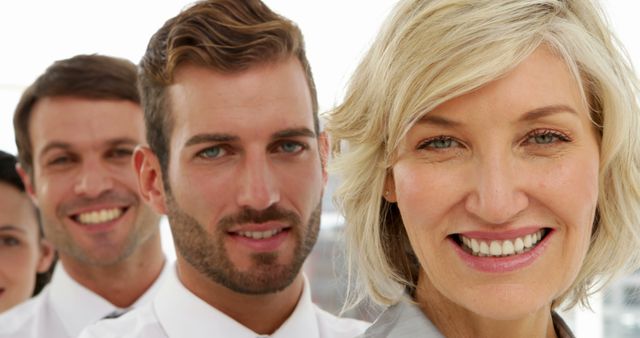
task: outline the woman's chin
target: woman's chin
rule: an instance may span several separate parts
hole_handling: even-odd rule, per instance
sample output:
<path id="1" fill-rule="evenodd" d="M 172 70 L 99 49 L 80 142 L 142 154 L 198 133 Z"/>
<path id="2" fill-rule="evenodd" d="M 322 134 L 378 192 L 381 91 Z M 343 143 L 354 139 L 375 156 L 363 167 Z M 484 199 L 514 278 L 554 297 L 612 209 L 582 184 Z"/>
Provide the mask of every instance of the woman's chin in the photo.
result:
<path id="1" fill-rule="evenodd" d="M 508 321 L 519 320 L 539 314 L 549 316 L 551 308 L 552 297 L 546 296 L 539 292 L 533 292 L 530 286 L 523 285 L 513 286 L 503 286 L 489 290 L 477 290 L 471 294 L 463 295 L 457 299 L 453 299 L 458 305 L 475 314 L 481 317 L 493 320 L 504 321 Z"/>

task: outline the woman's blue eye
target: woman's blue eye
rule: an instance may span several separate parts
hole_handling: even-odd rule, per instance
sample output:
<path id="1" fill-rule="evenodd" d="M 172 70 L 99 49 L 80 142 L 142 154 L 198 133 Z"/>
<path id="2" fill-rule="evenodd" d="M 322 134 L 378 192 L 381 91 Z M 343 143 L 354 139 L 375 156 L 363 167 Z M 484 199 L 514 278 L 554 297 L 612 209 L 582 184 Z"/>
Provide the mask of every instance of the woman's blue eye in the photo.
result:
<path id="1" fill-rule="evenodd" d="M 430 148 L 433 149 L 445 149 L 460 146 L 459 142 L 452 138 L 448 137 L 439 137 L 434 139 L 428 140 L 420 144 L 419 148 L 422 149 Z"/>
<path id="2" fill-rule="evenodd" d="M 533 136 L 535 143 L 540 144 L 549 144 L 554 142 L 558 140 L 558 136 L 548 133 L 544 134 L 538 135 Z"/>
<path id="3" fill-rule="evenodd" d="M 20 242 L 17 238 L 13 237 L 3 237 L 5 238 L 0 238 L 0 241 L 1 245 L 6 246 L 15 246 L 19 244 L 20 244 Z"/>
<path id="4" fill-rule="evenodd" d="M 570 142 L 569 138 L 561 134 L 555 132 L 549 131 L 541 131 L 536 133 L 535 133 L 529 137 L 527 141 L 534 144 L 539 145 L 546 145 L 555 143 L 560 141 L 563 142 Z"/>

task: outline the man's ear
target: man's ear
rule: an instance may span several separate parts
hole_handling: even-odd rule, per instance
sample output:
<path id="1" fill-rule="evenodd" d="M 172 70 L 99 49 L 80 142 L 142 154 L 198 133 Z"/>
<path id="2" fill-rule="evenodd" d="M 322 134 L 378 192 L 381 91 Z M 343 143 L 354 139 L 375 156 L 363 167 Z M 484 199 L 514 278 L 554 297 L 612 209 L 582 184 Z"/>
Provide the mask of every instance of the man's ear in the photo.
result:
<path id="1" fill-rule="evenodd" d="M 36 197 L 34 186 L 31 175 L 18 163 L 17 162 L 15 168 L 23 183 L 25 187 L 25 191 L 31 200 L 33 204 L 37 207 L 39 206 L 38 201 Z"/>
<path id="2" fill-rule="evenodd" d="M 47 239 L 41 238 L 40 241 L 40 258 L 37 265 L 37 272 L 42 273 L 46 272 L 51 266 L 54 260 L 55 256 L 55 250 L 53 246 Z"/>
<path id="3" fill-rule="evenodd" d="M 388 170 L 385 180 L 383 196 L 387 202 L 392 203 L 398 202 L 397 201 L 395 187 L 395 183 L 392 170 Z"/>
<path id="4" fill-rule="evenodd" d="M 328 163 L 330 145 L 329 143 L 329 139 L 326 133 L 324 131 L 320 133 L 318 139 L 319 147 L 319 151 L 322 168 L 322 172 L 324 184 L 326 184 L 328 179 L 327 167 Z"/>
<path id="5" fill-rule="evenodd" d="M 160 165 L 157 157 L 148 146 L 137 146 L 134 151 L 133 160 L 133 164 L 138 180 L 138 184 L 139 192 L 143 200 L 147 203 L 159 214 L 166 214 L 166 206 L 164 186 Z"/>

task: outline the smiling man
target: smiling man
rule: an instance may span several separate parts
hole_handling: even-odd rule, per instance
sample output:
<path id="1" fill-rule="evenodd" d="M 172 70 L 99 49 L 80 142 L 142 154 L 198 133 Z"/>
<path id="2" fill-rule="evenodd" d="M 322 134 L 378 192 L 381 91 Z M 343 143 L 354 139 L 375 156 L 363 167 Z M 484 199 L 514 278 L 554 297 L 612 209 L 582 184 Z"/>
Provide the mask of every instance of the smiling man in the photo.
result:
<path id="1" fill-rule="evenodd" d="M 135 147 L 144 141 L 144 123 L 137 86 L 136 67 L 130 61 L 97 55 L 82 55 L 54 63 L 24 93 L 15 111 L 14 124 L 20 163 L 19 171 L 29 194 L 40 210 L 46 236 L 58 251 L 60 263 L 55 271 L 50 285 L 36 298 L 0 317 L 0 337 L 76 337 L 84 327 L 100 319 L 139 305 L 149 299 L 164 266 L 158 226 L 159 216 L 144 204 L 138 193 L 136 177 L 131 158 Z"/>
<path id="2" fill-rule="evenodd" d="M 318 237 L 322 195 L 326 178 L 325 163 L 328 149 L 327 140 L 319 130 L 316 94 L 300 31 L 292 22 L 274 13 L 259 1 L 220 0 L 197 3 L 166 23 L 152 38 L 141 64 L 141 84 L 150 148 L 143 147 L 135 153 L 134 160 L 144 198 L 158 211 L 168 215 L 177 249 L 177 263 L 175 271 L 151 304 L 115 320 L 102 322 L 86 330 L 83 337 L 209 337 L 216 334 L 225 337 L 354 337 L 366 328 L 367 323 L 335 317 L 312 304 L 309 285 L 300 269 Z"/>

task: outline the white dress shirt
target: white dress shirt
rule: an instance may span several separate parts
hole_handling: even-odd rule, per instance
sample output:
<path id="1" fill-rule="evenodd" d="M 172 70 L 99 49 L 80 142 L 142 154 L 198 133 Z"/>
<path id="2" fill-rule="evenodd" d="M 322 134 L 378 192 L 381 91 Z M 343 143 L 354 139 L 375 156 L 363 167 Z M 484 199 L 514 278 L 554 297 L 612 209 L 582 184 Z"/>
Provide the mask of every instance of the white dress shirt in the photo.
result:
<path id="1" fill-rule="evenodd" d="M 0 315 L 0 338 L 76 338 L 83 328 L 116 311 L 123 311 L 127 309 L 120 309 L 103 298 L 78 283 L 70 277 L 61 264 L 58 264 L 55 269 L 51 281 L 40 294 L 24 303 Z M 160 276 L 154 283 L 131 307 L 137 307 L 152 300 L 161 282 L 168 274 L 170 264 L 165 263 Z"/>
<path id="2" fill-rule="evenodd" d="M 270 336 L 257 334 L 202 300 L 191 292 L 179 281 L 175 266 L 152 302 L 140 308 L 130 312 L 116 319 L 102 321 L 90 326 L 81 333 L 80 338 L 92 338 L 96 337 L 113 338 L 137 337 L 142 338 L 198 338 L 202 337 L 247 338 L 265 337 L 282 338 L 352 338 L 362 333 L 370 324 L 359 320 L 335 317 L 312 303 L 309 285 L 306 277 L 303 292 L 293 313 L 277 331 Z"/>

